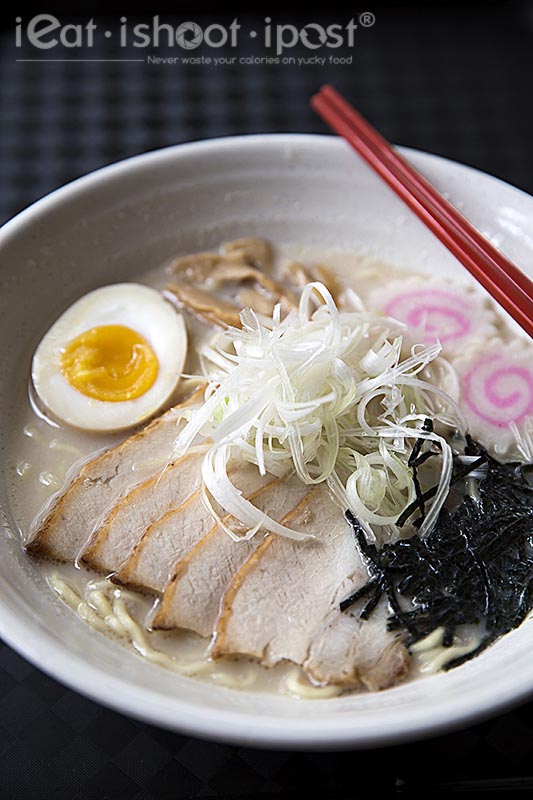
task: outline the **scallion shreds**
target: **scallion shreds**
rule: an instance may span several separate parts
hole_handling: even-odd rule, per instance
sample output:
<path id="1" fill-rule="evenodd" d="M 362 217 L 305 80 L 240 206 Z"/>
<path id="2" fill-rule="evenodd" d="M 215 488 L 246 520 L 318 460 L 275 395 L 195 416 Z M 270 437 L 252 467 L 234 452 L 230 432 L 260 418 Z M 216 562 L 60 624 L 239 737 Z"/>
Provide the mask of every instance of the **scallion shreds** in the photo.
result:
<path id="1" fill-rule="evenodd" d="M 209 384 L 204 405 L 198 409 L 180 434 L 174 448 L 181 456 L 197 438 L 212 439 L 202 467 L 205 494 L 213 499 L 213 514 L 215 504 L 248 528 L 248 536 L 261 529 L 300 540 L 304 536 L 269 517 L 248 502 L 230 480 L 227 466 L 235 453 L 257 466 L 261 473 L 280 477 L 295 474 L 308 485 L 326 482 L 342 508 L 348 509 L 383 541 L 394 537 L 398 517 L 415 499 L 415 484 L 409 457 L 418 438 L 439 444 L 440 474 L 435 496 L 419 532 L 424 537 L 434 524 L 446 496 L 451 474 L 451 449 L 444 437 L 423 427 L 427 417 L 464 432 L 465 424 L 455 402 L 438 384 L 450 369 L 439 358 L 440 345 L 417 345 L 405 354 L 401 322 L 366 311 L 358 297 L 350 299 L 353 310 L 339 310 L 326 286 L 314 281 L 303 288 L 298 310 L 283 317 L 278 306 L 270 319 L 245 308 L 241 314 L 242 329 L 231 328 L 201 348 L 200 360 Z"/>

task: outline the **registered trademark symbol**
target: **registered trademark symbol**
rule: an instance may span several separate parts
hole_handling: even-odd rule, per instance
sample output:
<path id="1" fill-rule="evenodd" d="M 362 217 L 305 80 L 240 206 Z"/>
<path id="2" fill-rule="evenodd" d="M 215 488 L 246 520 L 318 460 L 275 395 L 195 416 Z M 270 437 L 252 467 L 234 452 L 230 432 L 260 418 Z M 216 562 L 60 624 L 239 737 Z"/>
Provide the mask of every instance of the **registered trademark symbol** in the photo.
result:
<path id="1" fill-rule="evenodd" d="M 359 20 L 360 24 L 364 27 L 372 27 L 375 22 L 375 15 L 371 12 L 362 12 L 359 16 Z"/>

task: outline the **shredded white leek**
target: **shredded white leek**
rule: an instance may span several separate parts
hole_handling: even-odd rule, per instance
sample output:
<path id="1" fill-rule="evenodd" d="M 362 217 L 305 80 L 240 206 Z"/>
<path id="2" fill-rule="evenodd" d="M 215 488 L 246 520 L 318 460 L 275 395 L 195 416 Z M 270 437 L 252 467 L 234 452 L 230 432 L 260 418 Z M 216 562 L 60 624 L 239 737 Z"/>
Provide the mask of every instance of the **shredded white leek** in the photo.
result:
<path id="1" fill-rule="evenodd" d="M 448 491 L 452 465 L 451 450 L 444 437 L 421 429 L 425 418 L 465 431 L 465 423 L 455 402 L 441 387 L 452 383 L 449 366 L 438 357 L 441 345 L 415 345 L 406 355 L 403 344 L 403 323 L 368 312 L 353 291 L 349 297 L 352 309 L 340 312 L 327 288 L 315 281 L 304 286 L 298 309 L 283 317 L 277 305 L 271 319 L 246 308 L 241 314 L 242 329 L 230 328 L 201 349 L 200 362 L 209 382 L 204 405 L 195 411 L 177 439 L 174 450 L 181 457 L 198 437 L 211 440 L 202 468 L 205 495 L 248 528 L 247 537 L 261 529 L 299 540 L 305 536 L 267 516 L 243 497 L 228 475 L 228 465 L 235 451 L 265 474 L 281 477 L 294 473 L 308 485 L 326 482 L 342 508 L 349 508 L 369 531 L 382 541 L 399 533 L 394 522 L 415 496 L 413 474 L 407 459 L 418 436 L 435 446 L 440 467 L 438 490 L 420 530 L 422 537 L 431 530 Z"/>

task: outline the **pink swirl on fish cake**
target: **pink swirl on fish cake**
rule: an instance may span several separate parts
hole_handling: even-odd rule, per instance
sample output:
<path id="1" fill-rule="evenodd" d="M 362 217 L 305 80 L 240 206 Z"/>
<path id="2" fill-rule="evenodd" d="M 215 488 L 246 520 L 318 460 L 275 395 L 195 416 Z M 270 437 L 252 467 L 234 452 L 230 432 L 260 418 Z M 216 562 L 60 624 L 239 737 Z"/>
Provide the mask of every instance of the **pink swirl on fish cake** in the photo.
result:
<path id="1" fill-rule="evenodd" d="M 473 309 L 461 298 L 452 292 L 438 289 L 412 291 L 399 294 L 388 301 L 384 308 L 386 314 L 400 320 L 412 328 L 422 328 L 422 338 L 426 344 L 432 343 L 438 339 L 442 344 L 469 336 L 472 332 L 473 318 Z"/>
<path id="2" fill-rule="evenodd" d="M 476 416 L 493 426 L 506 429 L 511 422 L 518 424 L 533 413 L 533 369 L 521 363 L 506 359 L 503 355 L 493 354 L 481 358 L 466 371 L 462 379 L 463 399 L 467 406 Z"/>

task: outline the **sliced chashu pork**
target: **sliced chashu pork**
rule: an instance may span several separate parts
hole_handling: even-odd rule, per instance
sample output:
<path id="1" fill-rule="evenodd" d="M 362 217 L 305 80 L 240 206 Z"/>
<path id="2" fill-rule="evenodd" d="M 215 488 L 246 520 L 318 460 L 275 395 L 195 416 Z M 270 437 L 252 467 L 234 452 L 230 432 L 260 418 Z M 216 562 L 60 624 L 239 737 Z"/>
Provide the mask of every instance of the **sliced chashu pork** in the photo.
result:
<path id="1" fill-rule="evenodd" d="M 170 511 L 161 518 L 148 527 L 130 557 L 118 572 L 116 578 L 119 582 L 136 587 L 162 592 L 174 573 L 176 565 L 214 526 L 213 516 L 202 500 L 201 490 L 198 490 L 178 508 Z M 231 473 L 232 483 L 247 497 L 271 479 L 261 476 L 257 468 L 244 462 L 236 467 Z"/>
<path id="2" fill-rule="evenodd" d="M 180 428 L 184 424 L 183 409 L 202 402 L 203 390 L 198 390 L 180 405 L 176 406 L 118 445 L 85 463 L 67 489 L 55 498 L 45 517 L 27 547 L 30 551 L 60 560 L 72 562 L 76 559 L 98 524 L 124 493 L 160 470 L 171 457 L 173 445 Z"/>
<path id="3" fill-rule="evenodd" d="M 130 556 L 148 527 L 170 511 L 179 507 L 185 502 L 201 487 L 201 465 L 206 453 L 207 446 L 200 446 L 189 450 L 186 455 L 167 465 L 157 474 L 125 494 L 108 515 L 103 523 L 95 533 L 90 545 L 82 554 L 82 562 L 101 572 L 113 573 L 118 571 Z"/>
<path id="4" fill-rule="evenodd" d="M 177 566 L 175 576 L 165 590 L 161 607 L 153 622 L 153 627 L 169 629 L 178 627 L 192 630 L 203 636 L 209 636 L 213 633 L 224 593 L 242 565 L 265 539 L 259 532 L 252 540 L 235 542 L 220 526 L 215 526 L 205 538 L 201 540 Z M 274 480 L 251 495 L 250 500 L 258 508 L 276 520 L 280 520 L 301 501 L 309 491 L 308 487 L 296 478 Z"/>
<path id="5" fill-rule="evenodd" d="M 362 684 L 371 691 L 375 691 L 386 688 L 406 674 L 409 666 L 409 654 L 398 637 L 387 631 L 388 605 L 385 601 L 381 601 L 368 620 L 361 620 L 358 611 L 340 613 L 336 608 L 326 616 L 320 629 L 313 639 L 307 659 L 303 665 L 306 672 L 314 681 L 324 684 L 334 683 L 350 686 Z"/>
<path id="6" fill-rule="evenodd" d="M 268 536 L 244 564 L 226 593 L 211 654 L 215 658 L 223 655 L 244 654 L 256 657 L 268 667 L 286 659 L 302 666 L 310 676 L 319 681 L 354 686 L 362 683 L 373 688 L 384 688 L 405 674 L 408 661 L 407 651 L 399 638 L 387 631 L 383 616 L 361 621 L 355 617 L 344 617 L 338 609 L 339 603 L 368 580 L 368 574 L 356 548 L 352 531 L 341 510 L 332 502 L 324 485 L 314 490 L 284 522 L 295 529 L 316 535 L 316 540 L 296 542 L 277 536 Z"/>

